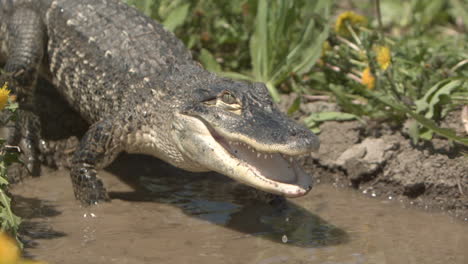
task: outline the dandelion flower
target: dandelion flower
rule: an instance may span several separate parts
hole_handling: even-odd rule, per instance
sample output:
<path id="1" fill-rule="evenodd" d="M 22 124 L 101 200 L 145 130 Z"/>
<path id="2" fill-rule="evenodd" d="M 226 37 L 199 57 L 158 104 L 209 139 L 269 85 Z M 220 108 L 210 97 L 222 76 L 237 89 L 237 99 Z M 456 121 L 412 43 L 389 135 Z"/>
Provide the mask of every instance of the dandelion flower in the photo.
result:
<path id="1" fill-rule="evenodd" d="M 20 252 L 15 242 L 4 232 L 0 232 L 0 264 L 16 264 L 20 257 Z"/>
<path id="2" fill-rule="evenodd" d="M 342 13 L 338 16 L 338 17 L 335 23 L 335 32 L 339 35 L 345 36 L 349 36 L 351 34 L 350 33 L 347 26 L 346 27 L 347 22 L 352 27 L 362 26 L 367 24 L 367 19 L 363 16 L 355 13 L 351 11 L 347 11 Z"/>
<path id="3" fill-rule="evenodd" d="M 372 90 L 374 89 L 375 85 L 375 78 L 371 72 L 371 69 L 368 67 L 362 72 L 361 83 L 367 87 L 367 89 Z"/>
<path id="4" fill-rule="evenodd" d="M 390 66 L 391 62 L 391 52 L 389 47 L 385 46 L 376 46 L 375 49 L 375 51 L 377 55 L 377 62 L 381 69 L 384 70 L 385 70 Z"/>
<path id="5" fill-rule="evenodd" d="M 6 105 L 7 104 L 10 92 L 11 91 L 7 89 L 7 83 L 5 83 L 1 89 L 0 87 L 0 110 L 2 110 Z"/>
<path id="6" fill-rule="evenodd" d="M 4 232 L 0 230 L 0 264 L 46 264 L 45 262 L 39 261 L 29 260 L 20 258 L 20 251 L 15 241 L 11 238 Z"/>

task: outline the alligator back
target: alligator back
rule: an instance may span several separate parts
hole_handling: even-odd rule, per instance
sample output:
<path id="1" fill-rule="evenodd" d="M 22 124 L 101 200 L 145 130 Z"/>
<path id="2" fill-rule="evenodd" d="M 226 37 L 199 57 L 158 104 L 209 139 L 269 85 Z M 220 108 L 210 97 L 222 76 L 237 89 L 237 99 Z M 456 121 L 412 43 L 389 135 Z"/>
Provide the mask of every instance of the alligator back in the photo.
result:
<path id="1" fill-rule="evenodd" d="M 58 0 L 52 2 L 44 17 L 48 38 L 47 51 L 49 68 L 54 82 L 64 96 L 74 108 L 80 112 L 82 116 L 90 122 L 95 122 L 107 114 L 114 113 L 124 107 L 126 101 L 143 100 L 150 97 L 151 89 L 155 89 L 163 96 L 169 88 L 166 81 L 174 69 L 189 64 L 194 64 L 190 53 L 174 35 L 166 30 L 159 24 L 118 0 Z"/>

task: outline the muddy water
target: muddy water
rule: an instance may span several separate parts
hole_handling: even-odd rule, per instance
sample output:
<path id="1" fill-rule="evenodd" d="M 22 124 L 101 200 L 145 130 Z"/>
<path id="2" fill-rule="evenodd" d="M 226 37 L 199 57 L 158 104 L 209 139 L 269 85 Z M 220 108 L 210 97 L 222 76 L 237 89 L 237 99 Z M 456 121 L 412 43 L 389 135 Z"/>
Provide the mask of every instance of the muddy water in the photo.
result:
<path id="1" fill-rule="evenodd" d="M 268 203 L 262 196 L 221 176 L 213 174 L 190 174 L 176 170 L 147 157 L 135 156 L 125 156 L 116 162 L 101 175 L 113 198 L 112 202 L 89 208 L 81 208 L 74 199 L 67 171 L 49 171 L 42 177 L 28 180 L 12 189 L 18 203 L 17 208 L 25 220 L 24 228 L 28 243 L 27 254 L 50 263 L 215 263 L 257 263 L 261 264 L 290 263 L 468 263 L 468 224 L 445 215 L 404 208 L 397 201 L 382 201 L 363 197 L 356 193 L 326 185 L 318 185 L 308 196 L 284 202 L 276 201 Z"/>

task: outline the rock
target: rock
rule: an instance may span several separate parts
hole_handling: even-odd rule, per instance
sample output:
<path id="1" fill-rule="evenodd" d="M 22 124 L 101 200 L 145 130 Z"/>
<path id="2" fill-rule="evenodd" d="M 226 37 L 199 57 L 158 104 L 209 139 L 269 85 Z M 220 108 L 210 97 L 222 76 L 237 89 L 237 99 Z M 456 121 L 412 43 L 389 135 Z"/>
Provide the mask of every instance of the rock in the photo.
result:
<path id="1" fill-rule="evenodd" d="M 359 141 L 361 124 L 358 122 L 345 122 L 329 121 L 321 125 L 320 128 L 323 131 L 319 134 L 320 144 L 320 150 L 316 153 L 312 153 L 312 158 L 318 161 L 321 165 L 329 167 L 336 167 L 335 162 L 340 155 L 351 146 L 355 144 Z"/>
<path id="2" fill-rule="evenodd" d="M 366 176 L 374 173 L 385 165 L 386 162 L 390 156 L 389 151 L 393 150 L 397 147 L 397 142 L 387 142 L 382 138 L 366 138 L 363 142 L 353 145 L 341 154 L 335 162 L 335 165 L 340 167 L 346 170 L 349 178 L 353 181 L 360 181 Z"/>
<path id="3" fill-rule="evenodd" d="M 306 114 L 306 116 L 307 116 L 312 113 L 323 112 L 335 112 L 340 111 L 340 110 L 336 103 L 332 103 L 323 101 L 315 101 L 317 102 L 313 102 L 303 103 L 300 106 L 301 113 L 302 112 Z"/>

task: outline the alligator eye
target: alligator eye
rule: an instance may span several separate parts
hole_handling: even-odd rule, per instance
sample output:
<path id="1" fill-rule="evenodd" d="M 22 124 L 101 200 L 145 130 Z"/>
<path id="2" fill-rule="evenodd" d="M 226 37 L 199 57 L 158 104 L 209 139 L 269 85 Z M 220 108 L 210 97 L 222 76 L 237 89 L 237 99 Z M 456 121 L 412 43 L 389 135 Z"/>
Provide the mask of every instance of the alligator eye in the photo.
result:
<path id="1" fill-rule="evenodd" d="M 216 105 L 217 106 L 233 113 L 240 115 L 242 107 L 240 103 L 235 97 L 233 94 L 228 91 L 224 91 L 218 96 L 217 100 Z"/>
<path id="2" fill-rule="evenodd" d="M 221 100 L 225 103 L 228 104 L 236 104 L 238 103 L 236 99 L 232 94 L 228 92 L 224 92 L 221 96 Z"/>

